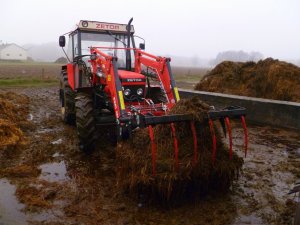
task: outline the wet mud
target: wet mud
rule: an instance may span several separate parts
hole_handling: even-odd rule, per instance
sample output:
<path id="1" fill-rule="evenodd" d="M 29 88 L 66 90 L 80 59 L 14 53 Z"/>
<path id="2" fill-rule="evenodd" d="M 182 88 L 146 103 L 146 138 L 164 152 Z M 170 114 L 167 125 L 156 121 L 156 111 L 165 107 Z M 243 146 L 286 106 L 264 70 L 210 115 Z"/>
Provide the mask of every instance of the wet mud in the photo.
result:
<path id="1" fill-rule="evenodd" d="M 295 205 L 294 197 L 287 194 L 295 182 L 300 179 L 300 133 L 296 131 L 269 127 L 250 125 L 249 130 L 250 143 L 248 155 L 244 160 L 244 164 L 238 180 L 234 182 L 228 194 L 215 193 L 204 196 L 200 199 L 177 207 L 165 208 L 158 206 L 149 205 L 141 199 L 132 198 L 118 188 L 115 169 L 116 164 L 115 149 L 110 143 L 104 144 L 100 143 L 96 151 L 90 155 L 86 155 L 79 151 L 75 128 L 61 123 L 59 112 L 58 89 L 54 88 L 38 89 L 13 89 L 8 91 L 15 94 L 14 99 L 24 99 L 14 106 L 23 106 L 24 115 L 20 121 L 7 120 L 14 123 L 16 128 L 22 132 L 22 136 L 27 142 L 0 149 L 0 224 L 139 224 L 253 224 L 291 224 Z M 245 153 L 236 149 L 243 149 L 243 132 L 240 124 L 235 124 L 233 138 L 234 149 L 240 157 Z M 7 90 L 1 90 L 0 94 L 6 96 Z"/>

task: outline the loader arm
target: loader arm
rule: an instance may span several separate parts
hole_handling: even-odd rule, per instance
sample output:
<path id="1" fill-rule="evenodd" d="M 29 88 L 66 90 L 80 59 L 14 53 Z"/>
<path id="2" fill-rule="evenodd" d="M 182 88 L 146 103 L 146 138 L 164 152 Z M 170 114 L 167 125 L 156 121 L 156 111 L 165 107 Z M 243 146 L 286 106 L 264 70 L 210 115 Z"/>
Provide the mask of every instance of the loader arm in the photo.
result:
<path id="1" fill-rule="evenodd" d="M 103 53 L 100 49 L 116 49 L 135 50 L 135 72 L 141 74 L 141 66 L 143 65 L 152 69 L 157 72 L 158 78 L 164 93 L 166 94 L 167 100 L 166 106 L 168 110 L 172 108 L 180 99 L 176 85 L 172 73 L 170 65 L 170 58 L 158 57 L 134 48 L 121 48 L 99 47 L 91 47 L 91 54 L 92 56 L 90 61 L 92 66 L 92 83 L 94 86 L 97 85 L 98 80 L 103 78 L 98 77 L 97 74 L 100 69 L 100 72 L 105 74 L 105 83 L 111 95 L 112 100 L 114 108 L 116 119 L 122 122 L 128 121 L 129 120 L 127 112 L 126 113 L 122 86 L 118 74 L 117 62 L 117 58 Z M 160 110 L 162 114 L 165 114 L 165 111 Z"/>
<path id="2" fill-rule="evenodd" d="M 91 48 L 91 54 L 95 57 L 90 60 L 92 67 L 92 72 L 93 76 L 92 79 L 93 85 L 97 85 L 97 82 L 99 78 L 96 76 L 99 68 L 100 72 L 104 73 L 106 79 L 104 79 L 106 83 L 108 89 L 111 95 L 111 99 L 113 104 L 115 116 L 119 120 L 122 115 L 126 115 L 125 106 L 122 88 L 120 80 L 118 76 L 117 65 L 116 66 L 117 58 L 106 54 L 96 48 Z"/>
<path id="3" fill-rule="evenodd" d="M 135 70 L 137 73 L 141 73 L 141 65 L 143 65 L 150 68 L 155 71 L 156 71 L 159 80 L 167 96 L 168 102 L 172 105 L 173 105 L 179 101 L 180 99 L 179 95 L 171 69 L 170 64 L 171 58 L 159 57 L 153 55 L 137 49 L 135 55 Z"/>

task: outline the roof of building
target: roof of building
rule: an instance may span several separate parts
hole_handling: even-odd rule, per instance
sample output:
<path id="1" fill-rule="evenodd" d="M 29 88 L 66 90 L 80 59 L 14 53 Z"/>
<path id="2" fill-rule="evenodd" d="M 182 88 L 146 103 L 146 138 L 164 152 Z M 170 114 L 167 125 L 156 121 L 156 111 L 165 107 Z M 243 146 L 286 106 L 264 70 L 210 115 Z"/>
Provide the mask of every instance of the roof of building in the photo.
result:
<path id="1" fill-rule="evenodd" d="M 9 46 L 10 45 L 12 44 L 3 44 L 1 45 L 0 46 L 0 50 L 1 50 Z"/>
<path id="2" fill-rule="evenodd" d="M 2 49 L 6 49 L 5 48 L 10 46 L 13 45 L 14 45 L 26 51 L 27 50 L 18 45 L 13 43 L 10 44 L 4 44 L 0 45 L 0 52 Z"/>

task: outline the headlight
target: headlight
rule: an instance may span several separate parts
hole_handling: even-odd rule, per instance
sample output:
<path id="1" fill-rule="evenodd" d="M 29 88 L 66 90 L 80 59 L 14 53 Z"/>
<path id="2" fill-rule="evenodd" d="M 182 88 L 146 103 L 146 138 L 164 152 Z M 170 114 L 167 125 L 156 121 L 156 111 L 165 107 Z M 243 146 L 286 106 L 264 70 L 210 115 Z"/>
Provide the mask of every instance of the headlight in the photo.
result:
<path id="1" fill-rule="evenodd" d="M 124 95 L 127 96 L 129 96 L 131 92 L 130 89 L 125 89 L 124 91 Z"/>
<path id="2" fill-rule="evenodd" d="M 86 21 L 82 21 L 82 26 L 84 27 L 88 27 L 88 22 Z"/>
<path id="3" fill-rule="evenodd" d="M 137 90 L 137 94 L 140 95 L 144 94 L 143 93 L 143 89 L 142 88 L 138 88 Z"/>

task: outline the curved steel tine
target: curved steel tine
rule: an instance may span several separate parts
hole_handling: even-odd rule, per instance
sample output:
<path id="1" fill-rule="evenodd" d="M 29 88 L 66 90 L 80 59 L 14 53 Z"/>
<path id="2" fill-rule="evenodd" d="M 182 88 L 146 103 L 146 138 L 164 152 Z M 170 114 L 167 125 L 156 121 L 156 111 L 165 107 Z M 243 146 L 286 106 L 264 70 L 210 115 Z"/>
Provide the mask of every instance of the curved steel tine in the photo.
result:
<path id="1" fill-rule="evenodd" d="M 179 167 L 179 161 L 178 156 L 179 152 L 178 147 L 178 141 L 176 135 L 176 131 L 174 123 L 171 123 L 171 128 L 172 134 L 174 141 L 174 150 L 175 164 L 175 168 L 178 173 Z"/>
<path id="2" fill-rule="evenodd" d="M 192 132 L 193 138 L 194 150 L 194 154 L 193 165 L 195 166 L 198 160 L 198 149 L 197 136 L 195 126 L 195 122 L 193 121 L 191 121 L 190 124 Z"/>
<path id="3" fill-rule="evenodd" d="M 231 160 L 232 158 L 232 151 L 233 153 L 232 144 L 232 131 L 229 117 L 226 117 L 225 120 L 226 126 L 228 130 L 229 144 L 229 154 Z"/>
<path id="4" fill-rule="evenodd" d="M 154 133 L 153 128 L 151 125 L 148 126 L 150 139 L 151 143 L 152 155 L 152 173 L 154 177 L 156 174 L 156 159 L 157 155 L 155 154 L 157 154 L 156 149 L 156 145 L 154 137 Z"/>

